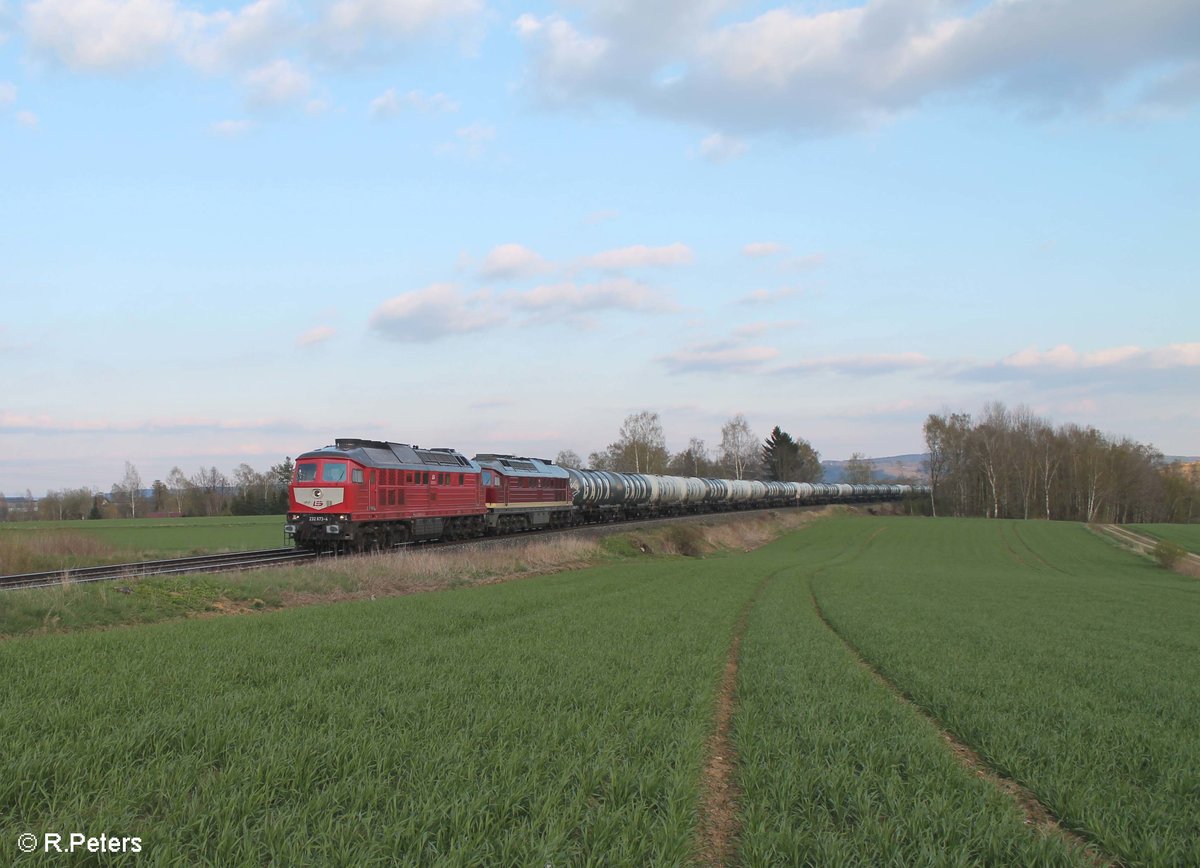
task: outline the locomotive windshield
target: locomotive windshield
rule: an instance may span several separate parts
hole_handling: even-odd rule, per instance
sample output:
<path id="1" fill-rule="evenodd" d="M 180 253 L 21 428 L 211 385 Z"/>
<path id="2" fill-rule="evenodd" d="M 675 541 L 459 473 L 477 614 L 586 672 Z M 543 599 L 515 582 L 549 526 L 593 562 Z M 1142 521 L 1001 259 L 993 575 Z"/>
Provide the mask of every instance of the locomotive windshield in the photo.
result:
<path id="1" fill-rule="evenodd" d="M 301 482 L 315 481 L 317 474 L 317 464 L 314 460 L 313 462 L 302 462 L 297 465 L 296 474 L 296 481 Z"/>
<path id="2" fill-rule="evenodd" d="M 322 469 L 322 481 L 327 482 L 342 482 L 346 480 L 347 476 L 347 465 L 343 462 L 338 462 L 324 461 Z"/>

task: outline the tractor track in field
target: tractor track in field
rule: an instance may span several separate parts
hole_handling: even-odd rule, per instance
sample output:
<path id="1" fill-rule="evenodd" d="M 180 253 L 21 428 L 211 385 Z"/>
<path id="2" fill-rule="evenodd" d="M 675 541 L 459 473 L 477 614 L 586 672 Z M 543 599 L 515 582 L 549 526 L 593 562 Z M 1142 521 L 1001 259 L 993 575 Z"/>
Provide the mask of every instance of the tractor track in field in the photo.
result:
<path id="1" fill-rule="evenodd" d="M 1121 862 L 1103 850 L 1099 844 L 1082 834 L 1064 827 L 1058 819 L 1038 798 L 1031 790 L 995 769 L 972 747 L 960 739 L 937 718 L 921 706 L 871 663 L 851 641 L 834 627 L 825 614 L 810 586 L 810 598 L 816 615 L 830 632 L 839 639 L 858 664 L 900 701 L 933 726 L 960 765 L 975 776 L 984 780 L 1011 799 L 1024 816 L 1026 825 L 1046 835 L 1056 836 L 1088 858 L 1093 865 L 1108 868 L 1120 868 Z"/>
<path id="2" fill-rule="evenodd" d="M 736 706 L 736 688 L 742 642 L 751 612 L 767 586 L 778 573 L 772 573 L 762 580 L 742 608 L 736 621 L 718 691 L 714 720 L 714 730 L 706 745 L 706 760 L 701 781 L 702 797 L 695 849 L 698 864 L 708 866 L 727 866 L 735 864 L 737 841 L 740 829 L 739 814 L 740 791 L 735 780 L 738 759 L 732 736 L 732 721 Z"/>

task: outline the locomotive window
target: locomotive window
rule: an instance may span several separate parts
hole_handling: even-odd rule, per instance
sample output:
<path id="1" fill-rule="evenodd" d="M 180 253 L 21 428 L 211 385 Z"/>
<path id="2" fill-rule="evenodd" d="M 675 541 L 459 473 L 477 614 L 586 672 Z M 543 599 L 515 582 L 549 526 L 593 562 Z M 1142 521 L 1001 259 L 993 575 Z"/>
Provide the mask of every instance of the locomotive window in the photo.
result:
<path id="1" fill-rule="evenodd" d="M 482 481 L 484 486 L 491 486 L 493 483 L 492 474 L 490 470 L 484 470 L 482 474 Z"/>
<path id="2" fill-rule="evenodd" d="M 428 472 L 424 472 L 421 474 L 422 478 L 422 484 L 429 484 L 429 476 Z"/>
<path id="3" fill-rule="evenodd" d="M 343 462 L 333 462 L 327 461 L 323 464 L 322 471 L 322 481 L 327 482 L 342 482 L 346 480 L 347 465 Z"/>
<path id="4" fill-rule="evenodd" d="M 458 483 L 460 486 L 464 484 L 464 474 L 459 473 L 458 478 Z"/>
<path id="5" fill-rule="evenodd" d="M 363 483 L 363 471 L 360 469 L 353 469 L 352 472 L 352 482 L 357 483 Z"/>
<path id="6" fill-rule="evenodd" d="M 317 477 L 317 462 L 305 462 L 298 465 L 296 471 L 296 478 L 297 482 L 315 481 Z"/>

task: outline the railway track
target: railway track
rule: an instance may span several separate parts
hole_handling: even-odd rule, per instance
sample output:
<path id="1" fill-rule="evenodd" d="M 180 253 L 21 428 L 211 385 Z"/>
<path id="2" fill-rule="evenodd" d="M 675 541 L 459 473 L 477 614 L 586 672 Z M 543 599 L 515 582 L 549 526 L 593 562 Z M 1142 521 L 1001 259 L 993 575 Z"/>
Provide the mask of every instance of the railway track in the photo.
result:
<path id="1" fill-rule="evenodd" d="M 330 556 L 293 548 L 281 548 L 92 567 L 82 567 L 41 572 L 0 576 L 0 591 L 52 587 L 56 585 L 134 579 L 150 576 L 163 576 L 240 571 L 281 565 Z M 532 539 L 575 534 L 597 536 L 678 522 L 731 519 L 747 516 L 760 510 L 737 510 L 682 516 L 645 518 L 616 522 L 581 525 L 569 528 L 537 530 L 466 540 L 445 541 L 441 540 L 404 544 L 382 551 L 395 552 L 406 550 L 448 550 L 471 546 L 484 547 L 519 545 Z M 795 507 L 802 510 L 823 508 L 819 505 Z M 357 557 L 359 554 L 342 554 L 331 557 Z"/>
<path id="2" fill-rule="evenodd" d="M 282 565 L 317 557 L 314 553 L 290 548 L 285 548 L 238 552 L 90 567 L 83 567 L 40 572 L 0 576 L 0 590 L 26 589 L 53 586 L 66 583 L 83 583 L 158 576 L 241 571 L 264 567 Z"/>

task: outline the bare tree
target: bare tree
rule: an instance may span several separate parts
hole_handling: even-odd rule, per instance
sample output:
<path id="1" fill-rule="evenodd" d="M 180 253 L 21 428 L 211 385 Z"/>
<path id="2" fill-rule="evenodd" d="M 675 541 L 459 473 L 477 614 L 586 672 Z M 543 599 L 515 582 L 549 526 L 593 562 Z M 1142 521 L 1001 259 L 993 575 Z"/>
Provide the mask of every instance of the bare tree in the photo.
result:
<path id="1" fill-rule="evenodd" d="M 118 495 L 123 503 L 128 505 L 129 517 L 137 518 L 137 505 L 141 495 L 142 480 L 135 466 L 130 461 L 125 461 L 125 471 L 121 482 L 114 487 L 114 495 Z"/>
<path id="2" fill-rule="evenodd" d="M 852 484 L 870 484 L 873 474 L 873 467 L 869 459 L 861 452 L 854 452 L 843 467 L 843 474 L 846 482 Z"/>
<path id="3" fill-rule="evenodd" d="M 184 501 L 192 484 L 179 467 L 175 466 L 170 471 L 167 478 L 167 484 L 176 506 L 176 512 L 180 515 L 184 515 Z"/>
<path id="4" fill-rule="evenodd" d="M 712 460 L 704 440 L 693 436 L 689 441 L 686 449 L 672 457 L 667 469 L 670 474 L 688 477 L 711 477 L 719 474 L 719 470 Z"/>
<path id="5" fill-rule="evenodd" d="M 730 474 L 736 479 L 742 480 L 760 456 L 757 439 L 753 434 L 744 415 L 736 414 L 722 428 L 722 439 L 720 449 L 721 459 Z"/>
<path id="6" fill-rule="evenodd" d="M 658 413 L 646 410 L 627 416 L 619 432 L 618 446 L 627 458 L 632 458 L 633 471 L 637 473 L 660 473 L 665 467 L 667 453 L 661 420 Z"/>
<path id="7" fill-rule="evenodd" d="M 569 449 L 565 449 L 559 451 L 554 461 L 555 464 L 561 467 L 575 469 L 579 469 L 583 466 L 581 457 L 575 452 Z"/>

